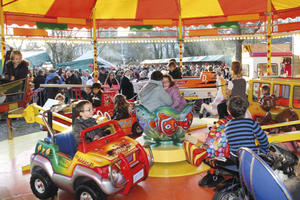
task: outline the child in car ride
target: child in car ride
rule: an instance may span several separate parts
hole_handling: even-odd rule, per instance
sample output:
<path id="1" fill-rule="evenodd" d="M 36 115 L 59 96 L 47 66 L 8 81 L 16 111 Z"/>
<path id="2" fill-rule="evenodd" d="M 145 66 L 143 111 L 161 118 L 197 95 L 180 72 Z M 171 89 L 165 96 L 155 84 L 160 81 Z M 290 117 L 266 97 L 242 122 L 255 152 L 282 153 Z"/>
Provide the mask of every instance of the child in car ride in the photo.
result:
<path id="1" fill-rule="evenodd" d="M 91 99 L 90 100 L 92 103 L 93 107 L 97 107 L 101 106 L 101 94 L 102 96 L 101 84 L 99 83 L 94 83 L 92 86 L 92 92 L 90 96 Z"/>
<path id="2" fill-rule="evenodd" d="M 114 113 L 112 118 L 115 120 L 125 119 L 130 117 L 129 110 L 130 105 L 126 99 L 126 97 L 125 96 L 121 94 L 117 94 L 114 98 Z"/>
<path id="3" fill-rule="evenodd" d="M 75 108 L 76 112 L 79 116 L 76 118 L 74 123 L 72 127 L 72 132 L 74 136 L 75 142 L 74 147 L 75 145 L 75 149 L 77 149 L 79 140 L 79 138 L 81 131 L 87 128 L 97 125 L 96 121 L 97 120 L 93 118 L 94 110 L 91 102 L 87 100 L 81 100 L 76 104 Z M 96 129 L 85 134 L 85 138 L 87 143 L 88 143 L 103 136 Z"/>

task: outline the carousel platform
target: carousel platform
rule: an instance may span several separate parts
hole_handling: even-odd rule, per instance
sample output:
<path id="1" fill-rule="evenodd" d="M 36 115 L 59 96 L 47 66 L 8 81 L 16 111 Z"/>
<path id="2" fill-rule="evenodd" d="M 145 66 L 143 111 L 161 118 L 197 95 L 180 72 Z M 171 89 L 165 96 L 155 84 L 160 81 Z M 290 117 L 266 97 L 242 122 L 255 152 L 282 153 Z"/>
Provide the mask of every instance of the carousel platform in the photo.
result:
<path id="1" fill-rule="evenodd" d="M 185 160 L 182 148 L 175 148 L 174 146 L 171 153 L 180 156 L 176 156 L 167 162 L 156 162 L 151 169 L 149 176 L 146 180 L 140 183 L 130 191 L 128 195 L 115 195 L 108 198 L 109 200 L 126 199 L 130 200 L 141 199 L 147 200 L 154 199 L 211 199 L 214 193 L 213 189 L 204 188 L 198 187 L 198 181 L 207 173 L 203 172 L 206 170 L 205 166 L 195 167 L 187 163 Z M 29 183 L 30 177 L 30 173 L 23 166 L 28 166 L 31 154 L 34 152 L 35 145 L 38 139 L 43 139 L 48 134 L 45 132 L 37 132 L 31 134 L 15 137 L 11 140 L 5 140 L 0 143 L 0 200 L 16 199 L 21 200 L 31 200 L 36 198 L 31 191 Z M 65 200 L 74 199 L 74 195 L 65 191 L 59 190 L 58 194 L 55 199 Z M 164 148 L 159 148 L 156 153 L 164 155 Z M 158 159 L 164 159 L 162 156 L 161 158 Z"/>

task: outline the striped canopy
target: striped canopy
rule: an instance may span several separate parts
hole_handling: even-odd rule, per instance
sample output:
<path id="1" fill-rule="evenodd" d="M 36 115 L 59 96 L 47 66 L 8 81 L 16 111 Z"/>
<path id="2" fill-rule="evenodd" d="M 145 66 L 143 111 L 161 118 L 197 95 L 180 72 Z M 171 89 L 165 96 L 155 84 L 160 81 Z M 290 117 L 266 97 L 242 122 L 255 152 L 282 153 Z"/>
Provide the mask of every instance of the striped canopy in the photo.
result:
<path id="1" fill-rule="evenodd" d="M 58 23 L 67 24 L 69 28 L 74 27 L 91 27 L 92 11 L 95 6 L 96 12 L 96 21 L 98 27 L 126 27 L 134 25 L 174 26 L 178 24 L 178 20 L 181 15 L 183 25 L 188 26 L 193 25 L 224 22 L 236 22 L 265 20 L 267 9 L 267 0 L 3 0 L 5 21 L 6 24 L 31 25 L 36 25 L 36 22 Z M 300 0 L 272 0 L 272 10 L 274 18 L 283 18 L 300 16 Z"/>

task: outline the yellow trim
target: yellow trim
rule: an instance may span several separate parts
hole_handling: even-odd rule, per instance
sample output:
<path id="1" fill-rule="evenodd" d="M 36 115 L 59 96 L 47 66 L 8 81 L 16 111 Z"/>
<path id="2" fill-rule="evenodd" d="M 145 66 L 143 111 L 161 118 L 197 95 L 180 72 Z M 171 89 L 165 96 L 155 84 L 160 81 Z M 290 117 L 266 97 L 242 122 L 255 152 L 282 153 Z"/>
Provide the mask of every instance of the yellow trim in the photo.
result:
<path id="1" fill-rule="evenodd" d="M 271 19 L 272 21 L 271 8 L 271 0 L 268 0 L 267 5 L 267 74 L 270 75 L 271 75 L 271 39 L 272 27 L 272 23 Z"/>
<path id="2" fill-rule="evenodd" d="M 149 177 L 178 177 L 192 175 L 202 173 L 208 170 L 209 168 L 210 167 L 203 163 L 198 167 L 194 166 L 185 161 L 181 161 L 183 162 L 167 163 L 154 163 L 154 164 L 150 169 L 149 173 Z"/>
<path id="3" fill-rule="evenodd" d="M 57 23 L 61 23 L 72 24 L 77 24 L 86 25 L 86 19 L 80 18 L 72 18 L 58 17 L 57 19 Z"/>
<path id="4" fill-rule="evenodd" d="M 9 104 L 9 110 L 17 109 L 18 107 L 18 103 L 11 103 L 13 104 Z"/>
<path id="5" fill-rule="evenodd" d="M 262 129 L 267 129 L 280 127 L 293 125 L 300 124 L 300 120 L 296 120 L 298 121 L 293 121 L 280 123 L 269 125 L 261 126 Z"/>
<path id="6" fill-rule="evenodd" d="M 300 140 L 300 131 L 296 131 L 292 132 L 277 134 L 273 134 L 268 136 L 268 139 L 269 143 L 279 143 L 284 142 L 295 141 Z"/>
<path id="7" fill-rule="evenodd" d="M 0 5 L 0 15 L 1 31 L 1 46 L 2 62 L 2 70 L 4 69 L 5 55 L 6 54 L 5 47 L 5 39 L 4 24 L 4 13 L 2 5 Z M 2 1 L 1 2 L 2 4 Z"/>
<path id="8" fill-rule="evenodd" d="M 96 7 L 94 7 L 93 10 L 93 40 L 94 56 L 94 61 L 93 72 L 94 82 L 97 82 L 98 78 L 97 61 L 97 43 L 96 26 Z"/>
<path id="9" fill-rule="evenodd" d="M 153 158 L 154 156 L 154 162 L 165 163 L 185 161 L 186 159 L 185 153 L 182 147 L 180 147 L 173 145 L 160 145 L 160 146 L 152 148 Z"/>

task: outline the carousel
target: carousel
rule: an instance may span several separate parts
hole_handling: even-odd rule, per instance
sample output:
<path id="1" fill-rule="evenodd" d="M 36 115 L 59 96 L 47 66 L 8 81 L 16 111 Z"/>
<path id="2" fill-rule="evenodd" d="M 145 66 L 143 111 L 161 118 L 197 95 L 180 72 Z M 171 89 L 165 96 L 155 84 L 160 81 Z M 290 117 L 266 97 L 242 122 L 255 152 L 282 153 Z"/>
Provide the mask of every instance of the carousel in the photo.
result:
<path id="1" fill-rule="evenodd" d="M 260 124 L 263 130 L 268 133 L 268 138 L 273 156 L 263 159 L 248 149 L 240 149 L 239 161 L 241 166 L 224 166 L 224 162 L 230 157 L 225 131 L 226 124 L 231 120 L 231 116 L 220 119 L 216 116 L 199 119 L 195 103 L 207 98 L 215 99 L 218 94 L 226 99 L 226 83 L 214 73 L 204 73 L 199 77 L 187 77 L 176 81 L 182 92 L 191 91 L 185 97 L 189 102 L 180 112 L 169 106 L 160 107 L 151 112 L 138 102 L 130 101 L 133 108 L 128 119 L 111 120 L 114 106 L 113 99 L 115 93 L 109 92 L 102 93 L 102 104 L 95 108 L 94 116 L 97 120 L 97 125 L 83 130 L 80 134 L 78 149 L 74 149 L 74 137 L 71 130 L 76 117 L 74 106 L 76 102 L 66 106 L 50 100 L 45 107 L 31 104 L 32 92 L 29 79 L 3 83 L 0 87 L 0 116 L 8 121 L 9 139 L 0 142 L 1 157 L 0 199 L 49 199 L 166 199 L 233 199 L 237 198 L 296 199 L 293 193 L 273 171 L 281 170 L 285 176 L 297 178 L 295 171 L 299 159 L 291 152 L 297 152 L 300 138 L 300 106 L 300 91 L 299 68 L 295 59 L 293 73 L 294 77 L 273 77 L 271 40 L 289 35 L 299 35 L 300 23 L 281 20 L 300 16 L 300 4 L 298 0 L 286 2 L 281 0 L 247 1 L 240 0 L 234 3 L 221 0 L 208 2 L 183 0 L 152 0 L 151 3 L 141 0 L 130 1 L 104 0 L 74 1 L 12 0 L 1 2 L 0 14 L 2 66 L 4 67 L 6 51 L 6 40 L 15 40 L 26 39 L 48 41 L 65 40 L 69 42 L 85 41 L 93 44 L 94 52 L 93 77 L 96 82 L 99 76 L 97 62 L 97 44 L 102 43 L 179 43 L 179 64 L 182 69 L 184 43 L 215 40 L 266 40 L 266 64 L 264 77 L 248 81 L 249 116 Z M 101 37 L 101 31 L 114 28 L 129 27 L 135 30 L 144 30 L 162 32 L 169 28 L 174 29 L 177 36 L 110 38 Z M 28 124 L 39 123 L 44 131 L 13 138 L 13 118 L 24 118 Z M 77 29 L 90 30 L 88 35 L 80 38 L 63 36 L 57 37 L 51 35 L 49 31 L 58 30 L 68 32 Z M 73 89 L 76 101 L 81 99 L 80 90 L 88 86 L 63 84 L 58 87 Z M 87 132 L 97 129 L 101 131 L 101 138 L 87 142 Z M 264 184 L 276 189 L 266 192 L 259 189 L 261 177 L 265 180 Z M 260 32 L 251 31 L 256 22 L 262 23 L 265 28 Z M 270 89 L 270 95 L 264 98 L 260 90 L 267 85 Z M 285 143 L 288 150 L 280 148 L 276 143 Z M 57 87 L 57 85 L 45 84 L 40 88 Z M 226 34 L 226 29 L 235 29 L 235 33 Z M 277 154 L 283 155 L 280 161 L 275 159 Z"/>

